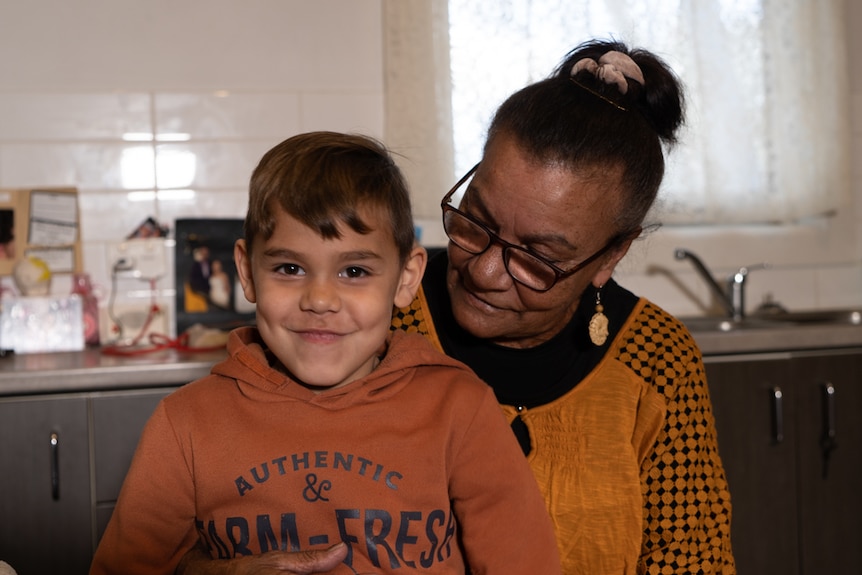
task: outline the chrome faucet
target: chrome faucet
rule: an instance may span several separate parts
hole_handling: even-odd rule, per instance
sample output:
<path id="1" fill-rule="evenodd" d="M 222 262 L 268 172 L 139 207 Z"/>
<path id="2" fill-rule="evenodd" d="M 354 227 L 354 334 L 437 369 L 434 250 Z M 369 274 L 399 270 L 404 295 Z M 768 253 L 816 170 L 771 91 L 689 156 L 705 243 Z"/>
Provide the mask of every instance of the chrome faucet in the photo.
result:
<path id="1" fill-rule="evenodd" d="M 726 288 L 722 288 L 713 275 L 706 267 L 700 258 L 690 251 L 678 247 L 674 253 L 676 260 L 689 259 L 722 305 L 729 317 L 736 321 L 741 321 L 745 315 L 745 282 L 750 270 L 768 267 L 765 263 L 740 268 L 727 278 Z"/>

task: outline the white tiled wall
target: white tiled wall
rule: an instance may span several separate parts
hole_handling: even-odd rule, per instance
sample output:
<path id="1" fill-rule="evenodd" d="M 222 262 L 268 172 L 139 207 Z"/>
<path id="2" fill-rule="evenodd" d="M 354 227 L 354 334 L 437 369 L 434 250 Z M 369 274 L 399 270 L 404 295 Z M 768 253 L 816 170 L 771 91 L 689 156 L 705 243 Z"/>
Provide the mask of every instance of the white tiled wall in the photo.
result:
<path id="1" fill-rule="evenodd" d="M 104 309 L 111 286 L 105 248 L 124 237 L 149 216 L 171 227 L 178 217 L 242 217 L 245 210 L 246 181 L 263 151 L 293 133 L 313 129 L 355 130 L 383 136 L 384 83 L 380 0 L 185 0 L 180 3 L 169 0 L 98 0 L 15 2 L 0 3 L 0 187 L 76 186 L 79 190 L 85 267 L 102 290 Z M 782 229 L 663 229 L 637 244 L 618 270 L 618 277 L 628 287 L 679 314 L 700 313 L 710 295 L 688 263 L 673 260 L 673 249 L 680 245 L 696 251 L 720 275 L 739 267 L 768 260 L 772 268 L 751 272 L 748 299 L 753 307 L 768 293 L 787 306 L 800 308 L 862 305 L 862 170 L 855 160 L 852 201 L 830 225 Z M 850 57 L 853 96 L 854 156 L 862 157 L 862 60 Z M 114 292 L 118 299 L 147 306 L 150 284 L 124 279 Z M 850 55 L 861 51 L 862 7 L 848 2 Z M 170 310 L 175 286 L 170 274 L 158 281 L 156 293 L 162 306 Z M 60 277 L 53 288 L 59 294 L 68 290 L 68 279 Z M 195 169 L 170 167 L 191 159 Z"/>
<path id="2" fill-rule="evenodd" d="M 0 7 L 0 188 L 78 187 L 84 266 L 101 292 L 103 311 L 114 288 L 117 303 L 147 310 L 152 294 L 149 282 L 123 277 L 113 286 L 106 247 L 126 237 L 149 216 L 172 228 L 177 217 L 244 217 L 248 177 L 262 154 L 272 145 L 297 132 L 315 129 L 358 131 L 383 137 L 383 74 L 380 0 L 265 1 L 187 0 L 179 4 L 163 0 L 116 2 L 109 0 L 49 1 L 36 4 L 5 2 Z M 171 272 L 156 283 L 157 302 L 168 312 L 166 327 L 172 329 L 174 282 Z M 68 293 L 71 278 L 57 275 L 53 285 L 54 294 Z M 167 241 L 168 271 L 173 269 L 171 242 Z"/>

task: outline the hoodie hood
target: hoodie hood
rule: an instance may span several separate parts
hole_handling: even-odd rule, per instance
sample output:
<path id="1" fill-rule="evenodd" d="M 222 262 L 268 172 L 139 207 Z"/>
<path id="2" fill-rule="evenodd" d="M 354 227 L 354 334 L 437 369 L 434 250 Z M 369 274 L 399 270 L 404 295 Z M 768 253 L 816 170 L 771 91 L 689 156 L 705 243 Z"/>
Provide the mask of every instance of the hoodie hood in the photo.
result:
<path id="1" fill-rule="evenodd" d="M 368 375 L 341 387 L 315 392 L 298 383 L 283 368 L 273 354 L 268 351 L 257 329 L 253 327 L 242 327 L 231 331 L 227 344 L 228 358 L 215 365 L 211 371 L 212 375 L 234 380 L 242 393 L 250 399 L 269 402 L 278 401 L 299 401 L 334 410 L 346 408 L 365 403 L 379 401 L 397 393 L 415 377 L 428 377 L 429 373 L 443 367 L 460 369 L 466 373 L 474 373 L 467 366 L 438 351 L 421 335 L 397 331 L 390 333 L 381 354 L 381 360 L 377 367 Z"/>

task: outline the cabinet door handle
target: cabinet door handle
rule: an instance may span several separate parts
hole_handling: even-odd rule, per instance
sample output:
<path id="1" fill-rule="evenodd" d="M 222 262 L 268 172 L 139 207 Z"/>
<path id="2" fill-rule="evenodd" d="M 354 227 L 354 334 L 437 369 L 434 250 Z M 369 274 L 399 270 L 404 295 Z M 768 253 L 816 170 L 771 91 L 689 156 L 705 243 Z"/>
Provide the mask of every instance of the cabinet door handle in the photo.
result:
<path id="1" fill-rule="evenodd" d="M 783 405 L 783 393 L 780 387 L 776 386 L 771 389 L 773 424 L 773 439 L 774 443 L 781 443 L 784 438 Z"/>
<path id="2" fill-rule="evenodd" d="M 823 398 L 823 435 L 824 439 L 834 441 L 836 437 L 835 402 L 835 398 L 836 390 L 834 385 L 830 382 L 826 382 L 822 384 Z"/>
<path id="3" fill-rule="evenodd" d="M 50 438 L 49 442 L 50 446 L 50 464 L 51 486 L 52 500 L 59 500 L 60 495 L 59 490 L 59 435 L 56 431 L 50 432 Z"/>
<path id="4" fill-rule="evenodd" d="M 823 425 L 820 443 L 821 447 L 822 465 L 822 475 L 824 479 L 828 476 L 830 458 L 832 451 L 836 449 L 837 445 L 836 412 L 835 399 L 836 391 L 835 387 L 832 383 L 827 381 L 821 384 L 822 396 L 822 413 Z"/>

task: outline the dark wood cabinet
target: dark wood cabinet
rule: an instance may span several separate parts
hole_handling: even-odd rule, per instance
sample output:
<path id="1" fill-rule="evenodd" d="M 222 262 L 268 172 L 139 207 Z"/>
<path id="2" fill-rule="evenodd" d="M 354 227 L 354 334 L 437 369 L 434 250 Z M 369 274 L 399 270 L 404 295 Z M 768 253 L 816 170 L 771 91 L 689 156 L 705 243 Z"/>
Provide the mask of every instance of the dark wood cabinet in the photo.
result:
<path id="1" fill-rule="evenodd" d="M 96 543 L 100 540 L 109 520 L 143 428 L 158 403 L 169 392 L 166 390 L 152 390 L 127 393 L 101 394 L 92 398 L 92 416 L 94 468 L 93 486 L 95 499 L 95 522 L 94 539 Z"/>
<path id="2" fill-rule="evenodd" d="M 822 574 L 838 575 L 858 573 L 857 547 L 862 540 L 862 490 L 858 489 L 862 469 L 862 348 L 705 357 L 722 458 L 728 477 L 733 506 L 732 541 L 739 574 L 813 575 Z"/>
<path id="3" fill-rule="evenodd" d="M 14 567 L 18 573 L 87 573 L 92 552 L 90 482 L 90 464 L 87 419 L 87 401 L 84 397 L 73 396 L 60 398 L 0 400 L 0 558 Z"/>
<path id="4" fill-rule="evenodd" d="M 805 431 L 798 436 L 797 461 L 800 500 L 799 517 L 800 541 L 804 542 L 800 549 L 801 574 L 828 573 L 836 575 L 859 573 L 859 546 L 862 541 L 862 425 L 862 350 L 853 354 L 819 355 L 794 359 L 792 366 L 799 384 L 798 420 L 800 429 Z"/>
<path id="5" fill-rule="evenodd" d="M 88 572 L 93 553 L 109 519 L 143 427 L 159 400 L 175 388 L 156 388 L 145 390 L 59 394 L 0 398 L 0 558 L 10 564 L 20 575 L 49 573 L 63 575 L 83 575 Z"/>

